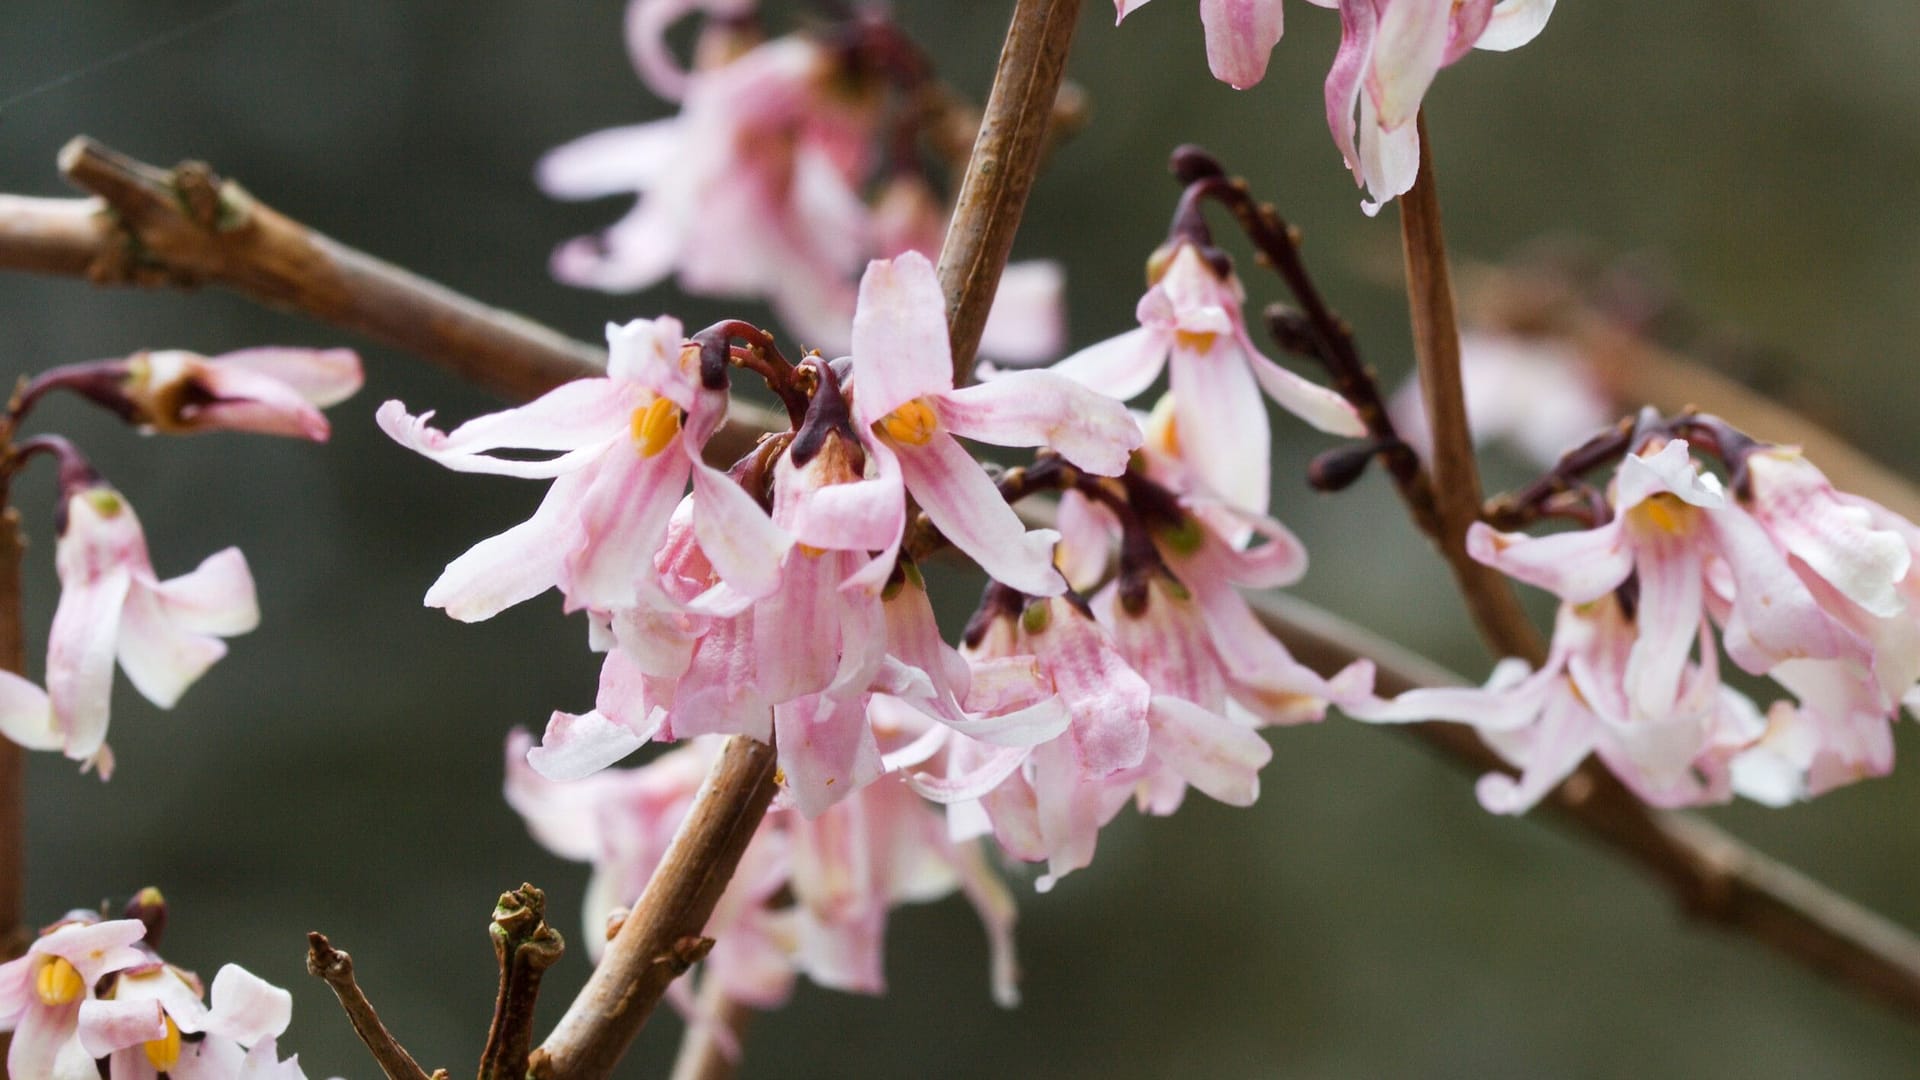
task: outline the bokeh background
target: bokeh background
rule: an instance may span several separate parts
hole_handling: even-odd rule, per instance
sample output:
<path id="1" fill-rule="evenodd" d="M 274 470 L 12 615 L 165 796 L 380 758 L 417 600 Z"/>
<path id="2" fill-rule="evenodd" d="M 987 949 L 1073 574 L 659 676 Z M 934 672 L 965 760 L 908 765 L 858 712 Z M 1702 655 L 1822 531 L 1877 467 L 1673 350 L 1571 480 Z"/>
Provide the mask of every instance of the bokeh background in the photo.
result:
<path id="1" fill-rule="evenodd" d="M 122 771 L 106 786 L 50 755 L 32 761 L 30 903 L 39 919 L 157 883 L 174 904 L 166 954 L 206 975 L 234 960 L 297 993 L 290 1048 L 314 1076 L 374 1074 L 328 994 L 303 972 L 304 931 L 320 927 L 351 952 L 385 1018 L 423 1062 L 465 1071 L 483 1040 L 495 979 L 485 926 L 494 895 L 524 879 L 544 885 L 569 936 L 587 870 L 544 854 L 498 797 L 505 732 L 590 703 L 596 664 L 551 596 L 471 627 L 419 606 L 444 561 L 530 511 L 540 485 L 448 474 L 394 448 L 372 426 L 372 407 L 391 396 L 465 417 L 494 403 L 408 358 L 221 294 L 98 292 L 74 281 L 0 278 L 0 366 L 8 374 L 155 346 L 217 351 L 263 342 L 362 345 L 370 382 L 324 447 L 239 439 L 145 440 L 64 401 L 48 405 L 35 428 L 73 434 L 141 512 L 163 575 L 238 543 L 255 565 L 267 619 L 169 715 L 119 686 L 112 733 Z M 899 912 L 892 928 L 886 998 L 855 998 L 809 988 L 753 1029 L 745 1076 L 1634 1076 L 1853 1077 L 1912 1075 L 1920 1050 L 1915 1028 L 1742 941 L 1690 926 L 1650 881 L 1539 820 L 1494 819 L 1476 808 L 1467 779 L 1401 738 L 1338 721 L 1279 733 L 1259 806 L 1235 812 L 1197 797 L 1173 820 L 1124 819 L 1103 834 L 1098 860 L 1045 897 L 1021 891 L 1025 1005 L 1008 1013 L 989 1003 L 984 944 L 959 901 Z M 1706 0 L 1655 5 L 1566 0 L 1541 40 L 1513 55 L 1477 55 L 1443 75 L 1429 101 L 1449 228 L 1460 257 L 1495 261 L 1544 236 L 1573 236 L 1661 267 L 1701 317 L 1754 343 L 1746 369 L 1902 470 L 1920 466 L 1912 374 L 1920 332 L 1920 8 L 1871 0 Z M 60 195 L 53 154 L 77 132 L 159 163 L 201 156 L 296 218 L 465 291 L 593 339 L 605 321 L 673 311 L 695 325 L 750 306 L 572 292 L 544 274 L 552 244 L 610 221 L 624 206 L 553 204 L 528 179 L 541 150 L 588 131 L 662 114 L 627 68 L 617 0 L 258 0 L 240 5 L 144 0 L 5 0 L 0 48 L 0 190 Z M 1036 191 L 1018 252 L 1066 262 L 1076 344 L 1125 329 L 1174 193 L 1162 162 L 1180 140 L 1209 145 L 1307 230 L 1309 256 L 1374 363 L 1395 378 L 1409 363 L 1392 219 L 1366 220 L 1322 123 L 1318 90 L 1338 31 L 1332 15 L 1298 2 L 1266 83 L 1239 94 L 1209 79 L 1191 0 L 1160 0 L 1114 29 L 1105 3 L 1089 2 L 1070 72 L 1093 100 L 1093 125 L 1060 152 Z M 1282 424 L 1277 506 L 1318 560 L 1299 592 L 1478 678 L 1486 667 L 1436 560 L 1414 539 L 1378 478 L 1336 499 L 1306 493 L 1295 467 L 1322 442 Z M 1908 925 L 1920 927 L 1920 779 L 1909 769 L 1790 811 L 1714 811 L 1734 831 Z M 1009 0 L 898 3 L 956 85 L 983 93 Z M 18 492 L 32 537 L 28 609 L 36 674 L 53 601 L 50 485 L 38 472 Z M 679 1026 L 664 1010 L 628 1061 L 627 1076 L 661 1074 Z M 15 96 L 184 25 L 190 29 L 113 65 L 20 99 Z M 576 949 L 550 978 L 546 1010 L 554 1016 L 588 968 Z M 1279 295 L 1254 273 L 1256 303 Z"/>

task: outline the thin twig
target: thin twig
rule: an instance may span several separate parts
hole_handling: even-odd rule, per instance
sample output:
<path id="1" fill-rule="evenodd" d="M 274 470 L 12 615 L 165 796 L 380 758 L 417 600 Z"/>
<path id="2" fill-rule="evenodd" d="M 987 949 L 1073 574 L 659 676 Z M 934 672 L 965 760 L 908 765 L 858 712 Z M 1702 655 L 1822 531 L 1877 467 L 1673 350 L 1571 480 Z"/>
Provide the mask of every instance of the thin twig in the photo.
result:
<path id="1" fill-rule="evenodd" d="M 672 981 L 705 956 L 713 941 L 702 936 L 706 923 L 775 795 L 775 748 L 743 735 L 728 739 L 661 862 L 589 980 L 544 1044 L 533 1053 L 528 1075 L 540 1078 L 606 1077 L 610 1074 Z"/>
<path id="2" fill-rule="evenodd" d="M 1908 1017 L 1920 1019 L 1920 941 L 1908 930 L 1749 847 L 1695 815 L 1650 809 L 1602 768 L 1590 762 L 1553 793 L 1545 804 L 1558 820 L 1606 844 L 1665 884 L 1690 917 L 1767 944 L 1783 955 Z M 1460 678 L 1327 612 L 1286 596 L 1268 595 L 1253 601 L 1262 622 L 1302 661 L 1320 670 L 1335 670 L 1358 658 L 1371 659 L 1377 666 L 1379 691 L 1396 694 L 1415 687 L 1460 684 Z M 1407 726 L 1409 731 L 1460 766 L 1476 772 L 1511 770 L 1464 725 L 1431 723 Z"/>
<path id="3" fill-rule="evenodd" d="M 543 975 L 564 954 L 563 936 L 544 921 L 545 893 L 528 883 L 518 889 L 501 895 L 489 927 L 501 975 L 493 1020 L 479 1067 L 479 1080 L 521 1080 L 526 1076 L 533 1039 L 534 1014 Z"/>
<path id="4" fill-rule="evenodd" d="M 1459 332 L 1428 136 L 1423 114 L 1418 118 L 1420 147 L 1419 172 L 1414 187 L 1399 199 L 1403 249 L 1414 344 L 1425 405 L 1433 434 L 1432 484 L 1439 529 L 1436 539 L 1458 583 L 1478 631 L 1495 655 L 1522 657 L 1537 666 L 1545 656 L 1545 646 L 1538 631 L 1521 606 L 1512 584 L 1501 573 L 1472 559 L 1466 551 L 1466 533 L 1481 511 L 1481 491 L 1461 379 Z"/>
<path id="5" fill-rule="evenodd" d="M 355 1030 L 389 1080 L 441 1080 L 447 1076 L 446 1070 L 437 1070 L 431 1077 L 389 1032 L 355 980 L 350 954 L 334 948 L 322 933 L 309 932 L 308 973 L 324 980 L 335 993 Z"/>
<path id="6" fill-rule="evenodd" d="M 726 995 L 721 981 L 708 975 L 703 981 L 694 1016 L 690 1017 L 669 1080 L 732 1080 L 739 1066 L 739 1045 L 753 1016 L 753 1010 Z"/>
<path id="7" fill-rule="evenodd" d="M 939 277 L 947 302 L 956 386 L 970 381 L 978 344 L 1021 218 L 1047 136 L 1082 0 L 1018 0 L 939 260 Z"/>

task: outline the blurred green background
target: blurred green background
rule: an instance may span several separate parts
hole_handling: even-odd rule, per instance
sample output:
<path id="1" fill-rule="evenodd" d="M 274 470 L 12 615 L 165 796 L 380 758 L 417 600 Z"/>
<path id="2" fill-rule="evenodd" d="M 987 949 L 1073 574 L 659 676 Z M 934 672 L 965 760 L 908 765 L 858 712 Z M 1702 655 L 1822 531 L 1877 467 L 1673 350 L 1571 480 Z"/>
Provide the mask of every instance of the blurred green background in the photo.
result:
<path id="1" fill-rule="evenodd" d="M 1123 819 L 1104 833 L 1097 861 L 1044 898 L 1021 890 L 1025 1005 L 1004 1013 L 988 1001 L 984 944 L 962 903 L 900 911 L 890 939 L 888 997 L 864 1000 L 807 988 L 752 1030 L 746 1076 L 1631 1076 L 1853 1077 L 1913 1075 L 1920 1048 L 1915 1028 L 1744 942 L 1692 927 L 1645 878 L 1539 821 L 1495 819 L 1477 809 L 1467 780 L 1407 741 L 1340 721 L 1278 733 L 1259 806 L 1236 812 L 1197 798 L 1173 820 Z M 551 596 L 472 627 L 420 607 L 419 596 L 449 558 L 528 513 L 541 485 L 448 474 L 394 448 L 372 426 L 372 408 L 391 396 L 459 418 L 494 404 L 407 357 L 367 347 L 369 389 L 335 414 L 329 448 L 236 438 L 148 441 L 64 401 L 49 405 L 35 427 L 73 434 L 141 512 L 163 575 L 238 543 L 256 567 L 266 620 L 169 715 L 119 685 L 112 734 L 122 771 L 108 786 L 45 754 L 31 763 L 31 907 L 40 920 L 154 883 L 173 901 L 167 956 L 206 975 L 233 960 L 297 993 L 289 1036 L 311 1076 L 374 1074 L 329 995 L 303 972 L 304 931 L 320 927 L 351 952 L 382 1015 L 423 1062 L 465 1073 L 483 1040 L 494 984 L 485 926 L 494 895 L 526 878 L 545 886 L 570 937 L 586 871 L 537 849 L 498 796 L 504 733 L 591 702 L 596 663 Z M 1767 377 L 1895 467 L 1920 465 L 1911 373 L 1920 334 L 1920 7 L 1869 0 L 1711 0 L 1653 5 L 1566 0 L 1541 39 L 1517 54 L 1475 56 L 1443 75 L 1429 100 L 1448 223 L 1459 256 L 1493 260 L 1544 234 L 1571 234 L 1663 264 L 1697 311 L 1768 345 Z M 616 0 L 261 0 L 119 64 L 0 108 L 0 190 L 60 195 L 53 154 L 77 132 L 155 162 L 202 156 L 295 218 L 459 288 L 593 339 L 605 321 L 673 311 L 695 325 L 745 309 L 657 293 L 611 299 L 554 285 L 544 272 L 552 244 L 610 221 L 624 205 L 550 203 L 528 179 L 540 151 L 582 133 L 662 113 L 627 68 Z M 1319 86 L 1337 36 L 1334 16 L 1299 2 L 1265 84 L 1240 94 L 1210 80 L 1191 0 L 1159 0 L 1116 29 L 1098 0 L 1088 3 L 1070 72 L 1092 95 L 1094 124 L 1060 153 L 1036 190 L 1018 251 L 1067 263 L 1077 345 L 1125 329 L 1174 192 L 1162 162 L 1176 141 L 1207 144 L 1307 231 L 1309 256 L 1373 362 L 1397 378 L 1408 362 L 1392 217 L 1366 220 L 1321 120 Z M 1296 466 L 1325 443 L 1281 424 L 1278 511 L 1316 552 L 1304 594 L 1477 677 L 1486 667 L 1435 559 L 1415 540 L 1377 477 L 1336 499 L 1306 493 Z M 217 351 L 259 343 L 365 344 L 227 296 L 98 292 L 71 280 L 0 279 L 0 360 L 9 373 L 158 346 Z M 1741 835 L 1909 926 L 1920 926 L 1920 779 L 1912 768 L 1801 808 L 1714 812 Z M 7 0 L 0 12 L 0 100 L 227 6 L 151 0 Z M 899 15 L 969 93 L 983 92 L 1009 2 L 900 2 Z M 53 601 L 50 482 L 38 471 L 18 492 L 30 529 L 29 623 L 37 675 Z M 678 1028 L 664 1011 L 629 1059 L 628 1076 L 661 1074 Z M 549 980 L 552 1016 L 588 969 L 576 949 Z M 1273 283 L 1250 274 L 1255 303 L 1277 298 Z"/>

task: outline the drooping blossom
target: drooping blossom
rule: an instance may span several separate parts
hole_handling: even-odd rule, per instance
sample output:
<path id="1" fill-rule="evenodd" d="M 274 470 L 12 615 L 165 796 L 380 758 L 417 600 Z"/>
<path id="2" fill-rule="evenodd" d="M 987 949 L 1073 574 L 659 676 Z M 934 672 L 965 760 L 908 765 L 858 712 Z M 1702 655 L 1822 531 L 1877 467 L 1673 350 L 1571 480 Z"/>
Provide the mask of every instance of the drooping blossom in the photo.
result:
<path id="1" fill-rule="evenodd" d="M 1540 466 L 1549 466 L 1583 438 L 1610 425 L 1617 412 L 1588 363 L 1572 348 L 1562 343 L 1494 333 L 1468 331 L 1461 336 L 1461 375 L 1467 411 L 1475 443 L 1506 442 Z M 1432 436 L 1417 380 L 1411 377 L 1393 396 L 1389 406 L 1397 434 L 1418 451 L 1423 460 L 1431 460 Z"/>
<path id="2" fill-rule="evenodd" d="M 871 251 L 868 208 L 860 193 L 873 167 L 880 97 L 866 90 L 849 90 L 850 75 L 831 46 L 804 36 L 793 36 L 761 44 L 726 62 L 690 75 L 682 111 L 672 118 L 592 134 L 551 151 L 539 164 L 538 183 L 548 195 L 574 200 L 638 192 L 636 208 L 602 234 L 568 241 L 553 253 L 552 273 L 564 283 L 612 292 L 637 291 L 674 276 L 682 289 L 698 295 L 768 299 L 786 325 L 805 342 L 830 347 L 845 342 L 846 325 L 834 317 L 836 296 Z"/>
<path id="3" fill-rule="evenodd" d="M 1270 54 L 1281 38 L 1283 30 L 1282 0 L 1200 0 L 1200 15 L 1205 30 L 1206 48 L 1210 70 L 1216 78 L 1238 89 L 1245 89 L 1261 81 L 1266 72 Z M 1116 0 L 1116 25 L 1148 0 Z M 1336 7 L 1340 0 L 1308 0 L 1322 7 Z"/>
<path id="4" fill-rule="evenodd" d="M 254 586 L 243 554 L 231 547 L 209 557 L 190 573 L 163 581 L 155 574 L 139 522 L 127 500 L 83 465 L 62 469 L 62 500 L 55 563 L 62 590 L 50 630 L 45 694 L 17 675 L 0 679 L 0 732 L 29 749 L 57 749 L 109 777 L 114 761 L 106 742 L 115 660 L 144 698 L 167 709 L 227 650 L 222 639 L 252 630 L 259 618 Z"/>
<path id="5" fill-rule="evenodd" d="M 568 241 L 553 256 L 553 272 L 562 282 L 613 292 L 636 291 L 673 277 L 683 290 L 701 295 L 768 300 L 785 326 L 807 345 L 834 354 L 847 349 L 859 275 L 869 259 L 939 252 L 949 212 L 918 168 L 884 158 L 885 86 L 880 78 L 913 50 L 887 22 L 862 19 L 836 30 L 830 40 L 796 36 L 763 43 L 738 29 L 752 5 L 735 0 L 640 0 L 628 8 L 629 41 L 643 76 L 663 96 L 685 102 L 679 117 L 595 133 L 553 150 L 539 164 L 542 190 L 558 198 L 583 199 L 635 192 L 640 198 L 631 214 L 600 235 Z M 1038 363 L 1057 357 L 1064 340 L 1062 273 L 1057 263 L 1030 260 L 1006 266 L 979 345 L 983 355 L 1012 363 Z M 691 74 L 675 65 L 661 37 L 667 24 L 698 9 L 711 15 Z"/>
<path id="6" fill-rule="evenodd" d="M 223 965 L 212 983 L 212 1008 L 201 1001 L 203 989 L 196 975 L 156 959 L 120 971 L 103 997 L 82 1004 L 78 1035 L 89 1056 L 108 1059 L 110 1080 L 156 1080 L 161 1076 L 190 1080 L 305 1080 L 296 1060 L 278 1061 L 276 1040 L 291 1021 L 291 995 L 234 964 Z"/>
<path id="7" fill-rule="evenodd" d="M 1142 439 L 1137 425 L 1120 402 L 1046 370 L 1016 372 L 976 385 L 955 389 L 944 302 L 932 264 L 918 252 L 872 263 L 863 279 L 853 335 L 853 410 L 858 432 L 881 477 L 898 476 L 936 528 L 994 578 L 1029 595 L 1054 595 L 1066 587 L 1053 567 L 1053 530 L 1026 530 L 979 465 L 954 438 L 960 436 L 999 446 L 1047 446 L 1090 473 L 1112 476 L 1124 470 L 1128 454 Z M 892 563 L 891 551 L 863 572 L 862 581 L 883 580 Z M 904 529 L 904 505 L 899 505 L 899 525 Z"/>
<path id="8" fill-rule="evenodd" d="M 0 1030 L 13 1033 L 6 1066 L 11 1077 L 44 1077 L 53 1080 L 97 1080 L 94 1059 L 79 1042 L 79 1018 L 84 1003 L 91 1001 L 103 979 L 115 972 L 148 962 L 147 955 L 133 946 L 146 935 L 146 928 L 138 919 L 101 920 L 98 915 L 80 911 L 42 931 L 23 956 L 0 966 Z"/>
<path id="9" fill-rule="evenodd" d="M 1362 207 L 1370 215 L 1412 187 L 1419 168 L 1419 138 L 1416 120 L 1425 93 L 1441 69 L 1457 61 L 1473 48 L 1505 52 L 1528 43 L 1543 29 L 1557 0 L 1356 0 L 1339 0 L 1342 31 L 1340 45 L 1325 85 L 1326 114 L 1334 140 L 1357 183 L 1366 188 L 1371 198 Z"/>
<path id="10" fill-rule="evenodd" d="M 1365 429 L 1353 407 L 1336 392 L 1311 382 L 1268 359 L 1252 343 L 1243 315 L 1244 289 L 1231 268 L 1216 267 L 1190 239 L 1179 238 L 1150 261 L 1150 287 L 1137 306 L 1138 328 L 1087 348 L 1058 363 L 1052 371 L 1119 400 L 1130 400 L 1146 390 L 1169 367 L 1178 444 L 1181 454 L 1215 492 L 1242 509 L 1263 514 L 1268 504 L 1271 433 L 1260 391 L 1319 430 L 1343 436 L 1360 436 Z"/>
<path id="11" fill-rule="evenodd" d="M 545 498 L 530 520 L 476 546 L 449 565 L 425 599 L 461 621 L 479 621 L 552 588 L 559 588 L 570 609 L 618 611 L 647 602 L 666 606 L 652 561 L 690 478 L 694 488 L 691 520 L 721 575 L 751 598 L 772 590 L 772 568 L 758 560 L 758 548 L 774 543 L 764 511 L 723 473 L 703 463 L 701 449 L 726 416 L 726 392 L 703 383 L 698 349 L 685 344 L 678 320 L 662 318 L 609 327 L 610 360 L 607 376 L 572 381 L 523 406 L 477 418 L 447 433 L 429 427 L 432 412 L 414 416 L 398 401 L 388 401 L 376 415 L 381 426 L 395 441 L 455 471 L 554 480 Z M 541 461 L 499 455 L 503 448 L 554 453 Z"/>
<path id="12" fill-rule="evenodd" d="M 884 991 L 884 943 L 888 914 L 899 904 L 932 901 L 960 890 L 973 902 L 990 934 L 996 999 L 1010 1005 L 1017 995 L 1011 946 L 1012 904 L 1003 886 L 993 877 L 975 844 L 950 841 L 940 812 L 911 794 L 896 776 L 876 782 L 810 820 L 779 801 L 751 843 L 705 931 L 718 942 L 703 964 L 704 979 L 718 980 L 724 997 L 753 1008 L 772 1009 L 787 1000 L 795 973 L 832 988 L 867 994 Z M 539 840 L 564 857 L 591 862 L 595 869 L 584 912 L 591 950 L 610 916 L 638 897 L 689 807 L 719 740 L 694 739 L 635 769 L 609 770 L 579 781 L 556 783 L 522 764 L 529 741 L 522 732 L 509 741 L 507 795 Z M 693 1007 L 683 992 L 676 1001 L 683 1009 Z"/>
<path id="13" fill-rule="evenodd" d="M 1764 721 L 1750 700 L 1719 682 L 1717 652 L 1709 647 L 1698 663 L 1687 661 L 1678 674 L 1678 692 L 1658 710 L 1648 710 L 1635 697 L 1633 656 L 1640 632 L 1611 592 L 1588 602 L 1561 605 L 1548 661 L 1535 673 L 1519 660 L 1503 661 L 1484 688 L 1437 688 L 1408 691 L 1389 704 L 1351 708 L 1358 718 L 1379 722 L 1441 719 L 1470 723 L 1517 771 L 1517 777 L 1495 772 L 1483 777 L 1476 788 L 1482 805 L 1494 813 L 1519 814 L 1533 807 L 1593 753 L 1639 797 L 1657 806 L 1678 807 L 1725 801 L 1732 793 L 1731 761 L 1760 735 Z"/>
<path id="14" fill-rule="evenodd" d="M 1603 525 L 1536 538 L 1475 525 L 1467 542 L 1475 558 L 1557 594 L 1563 602 L 1549 661 L 1538 673 L 1503 667 L 1485 690 L 1421 690 L 1380 709 L 1361 708 L 1366 719 L 1448 718 L 1474 723 L 1523 772 L 1517 784 L 1500 777 L 1483 781 L 1482 798 L 1489 808 L 1516 812 L 1532 805 L 1592 751 L 1642 797 L 1664 806 L 1720 801 L 1735 793 L 1777 806 L 1892 768 L 1891 722 L 1920 675 L 1920 632 L 1908 603 L 1917 528 L 1881 508 L 1840 492 L 1794 448 L 1760 446 L 1708 417 L 1686 417 L 1676 426 L 1703 431 L 1737 478 L 1730 492 L 1694 459 L 1688 441 L 1652 431 L 1622 460 L 1611 485 Z M 1742 669 L 1771 678 L 1790 695 L 1762 710 L 1718 681 L 1721 650 Z"/>
<path id="15" fill-rule="evenodd" d="M 355 394 L 363 383 L 361 360 L 353 350 L 264 347 L 237 351 L 210 358 L 184 350 L 143 351 L 127 358 L 66 365 L 41 373 L 23 392 L 28 402 L 56 388 L 79 393 L 145 431 L 172 434 L 232 431 L 326 441 L 331 429 L 321 410 Z"/>

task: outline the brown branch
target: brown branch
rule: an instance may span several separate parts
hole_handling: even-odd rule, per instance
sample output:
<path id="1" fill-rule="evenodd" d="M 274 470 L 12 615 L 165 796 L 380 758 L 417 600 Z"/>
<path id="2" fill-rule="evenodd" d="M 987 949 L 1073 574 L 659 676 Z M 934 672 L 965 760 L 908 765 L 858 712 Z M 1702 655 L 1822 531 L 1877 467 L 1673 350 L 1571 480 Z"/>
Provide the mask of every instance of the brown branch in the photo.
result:
<path id="1" fill-rule="evenodd" d="M 52 199 L 0 194 L 0 268 L 66 276 L 84 276 L 105 250 L 110 224 L 103 219 L 104 203 L 94 199 Z"/>
<path id="2" fill-rule="evenodd" d="M 604 353 L 511 313 L 485 305 L 332 240 L 278 213 L 202 164 L 189 162 L 170 172 L 147 166 L 80 136 L 66 145 L 58 160 L 68 181 L 99 196 L 114 213 L 93 215 L 97 254 L 83 269 L 89 280 L 99 285 L 223 286 L 272 307 L 295 310 L 416 354 L 504 397 L 525 398 L 604 368 Z M 74 224 L 61 215 L 63 241 L 39 268 L 71 272 L 77 263 Z M 0 265 L 15 266 L 19 260 L 0 256 Z"/>
<path id="3" fill-rule="evenodd" d="M 1510 582 L 1501 573 L 1472 559 L 1466 551 L 1466 533 L 1481 511 L 1481 490 L 1461 381 L 1459 332 L 1428 136 L 1423 113 L 1418 119 L 1420 148 L 1418 177 L 1412 189 L 1399 199 L 1407 288 L 1420 383 L 1433 435 L 1432 484 L 1439 529 L 1437 542 L 1456 579 L 1478 631 L 1495 655 L 1522 657 L 1537 666 L 1546 653 L 1542 637 L 1524 611 Z"/>
<path id="4" fill-rule="evenodd" d="M 728 1054 L 728 1043 L 732 1043 L 735 1050 L 753 1016 L 753 1010 L 727 996 L 721 983 L 709 975 L 703 981 L 695 1017 L 690 1019 L 669 1080 L 732 1080 L 738 1069 L 737 1054 Z"/>
<path id="5" fill-rule="evenodd" d="M 1911 932 L 1753 849 L 1697 816 L 1650 809 L 1591 759 L 1544 803 L 1560 822 L 1607 845 L 1663 883 L 1690 917 L 1764 943 L 1785 956 L 1912 1019 L 1920 1019 L 1920 943 Z M 1360 657 L 1376 663 L 1380 692 L 1396 694 L 1420 686 L 1459 684 L 1462 680 L 1431 663 L 1304 602 L 1276 595 L 1254 599 L 1261 620 L 1303 661 L 1320 670 L 1334 670 Z M 1475 772 L 1512 771 L 1463 724 L 1410 724 L 1409 731 L 1456 763 Z"/>
<path id="6" fill-rule="evenodd" d="M 534 1014 L 542 976 L 564 953 L 564 939 L 544 921 L 545 893 L 528 883 L 518 889 L 501 895 L 489 927 L 500 971 L 500 982 L 493 1019 L 479 1068 L 479 1080 L 521 1080 L 526 1076 L 533 1039 Z"/>
<path id="7" fill-rule="evenodd" d="M 335 993 L 355 1030 L 389 1080 L 445 1080 L 446 1070 L 438 1070 L 430 1076 L 394 1038 L 381 1021 L 377 1013 L 355 981 L 350 954 L 333 948 L 323 933 L 309 932 L 308 973 L 323 979 Z"/>
<path id="8" fill-rule="evenodd" d="M 541 1048 L 534 1051 L 528 1075 L 537 1078 L 608 1077 L 671 982 L 703 957 L 713 942 L 702 936 L 709 918 L 776 792 L 774 748 L 743 735 L 728 739 L 661 862 L 589 980 Z"/>
<path id="9" fill-rule="evenodd" d="M 1049 128 L 1081 4 L 1080 0 L 1017 0 L 984 114 L 939 259 L 939 278 L 947 301 L 956 386 L 970 381 L 978 343 L 1029 194 Z"/>

